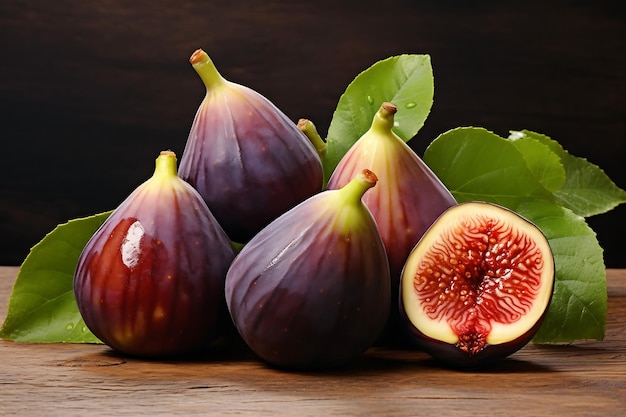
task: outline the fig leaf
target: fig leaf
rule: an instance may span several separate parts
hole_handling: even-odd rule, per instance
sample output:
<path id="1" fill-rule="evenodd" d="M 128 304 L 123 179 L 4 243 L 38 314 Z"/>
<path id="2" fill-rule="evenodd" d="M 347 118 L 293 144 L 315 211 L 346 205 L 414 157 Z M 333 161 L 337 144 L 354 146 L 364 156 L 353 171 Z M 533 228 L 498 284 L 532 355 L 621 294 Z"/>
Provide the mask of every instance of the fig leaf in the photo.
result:
<path id="1" fill-rule="evenodd" d="M 74 270 L 81 252 L 90 238 L 111 212 L 107 212 L 87 217 L 71 220 L 64 224 L 59 225 L 34 246 L 20 267 L 9 301 L 7 315 L 0 333 L 1 338 L 18 342 L 36 342 L 99 343 L 98 339 L 86 328 L 78 309 L 73 290 L 73 282 Z"/>
<path id="2" fill-rule="evenodd" d="M 607 297 L 606 272 L 603 260 L 603 251 L 598 242 L 595 233 L 586 223 L 583 217 L 577 215 L 568 209 L 560 206 L 543 202 L 523 203 L 515 210 L 520 214 L 538 226 L 548 238 L 555 260 L 556 272 L 556 281 L 551 304 L 543 324 L 533 339 L 534 343 L 569 343 L 577 340 L 590 339 L 602 340 L 604 336 L 607 310 Z"/>
<path id="3" fill-rule="evenodd" d="M 483 128 L 469 127 L 462 127 L 445 132 L 434 140 L 426 149 L 423 159 L 452 193 L 458 202 L 469 201 L 488 201 L 512 209 L 531 198 L 552 199 L 551 193 L 545 189 L 528 166 L 523 154 L 513 143 Z"/>
<path id="4" fill-rule="evenodd" d="M 434 82 L 430 56 L 426 55 L 405 54 L 387 58 L 377 62 L 361 73 L 349 84 L 339 100 L 328 130 L 326 155 L 324 159 L 324 167 L 325 177 L 328 178 L 340 160 L 347 151 L 370 127 L 375 114 L 383 102 L 391 102 L 397 106 L 399 110 L 395 117 L 394 132 L 405 141 L 410 140 L 421 128 L 430 112 L 433 103 L 434 89 Z"/>
<path id="5" fill-rule="evenodd" d="M 586 184 L 580 189 L 583 201 L 589 196 L 591 184 L 606 184 L 605 174 L 567 153 L 554 140 L 535 134 L 527 137 L 547 146 L 541 147 L 530 140 L 518 145 L 519 134 L 509 140 L 483 129 L 470 127 L 453 129 L 441 135 L 431 143 L 424 153 L 424 160 L 460 202 L 474 200 L 487 201 L 503 205 L 517 212 L 536 224 L 548 238 L 555 257 L 556 279 L 555 291 L 547 318 L 534 341 L 540 343 L 558 343 L 589 339 L 603 339 L 606 316 L 606 271 L 603 259 L 603 252 L 592 229 L 587 225 L 580 205 L 571 206 L 570 201 L 576 201 L 577 189 L 574 184 Z M 605 200 L 619 205 L 619 191 L 614 191 L 611 198 L 600 192 Z M 561 187 L 557 189 L 559 166 L 563 168 L 566 176 Z M 570 200 L 561 199 L 564 192 L 569 193 Z M 589 175 L 596 178 L 581 179 L 580 175 Z M 540 167 L 550 162 L 554 167 Z M 549 154 L 558 155 L 558 161 Z M 538 150 L 548 153 L 547 157 Z"/>
<path id="6" fill-rule="evenodd" d="M 565 182 L 566 178 L 566 174 L 565 169 L 561 163 L 561 158 L 547 145 L 536 139 L 527 135 L 519 137 L 510 137 L 514 146 L 519 150 L 537 181 L 542 184 L 543 187 L 552 192 L 559 190 Z"/>
<path id="7" fill-rule="evenodd" d="M 549 147 L 555 154 L 559 156 L 566 172 L 566 179 L 562 187 L 556 190 L 554 194 L 557 201 L 561 206 L 569 208 L 575 213 L 584 217 L 588 217 L 609 211 L 618 205 L 626 202 L 626 191 L 618 187 L 607 175 L 602 169 L 583 158 L 572 155 L 567 151 L 556 141 L 547 136 L 526 130 L 518 132 L 511 132 L 510 138 L 529 138 L 537 140 Z"/>

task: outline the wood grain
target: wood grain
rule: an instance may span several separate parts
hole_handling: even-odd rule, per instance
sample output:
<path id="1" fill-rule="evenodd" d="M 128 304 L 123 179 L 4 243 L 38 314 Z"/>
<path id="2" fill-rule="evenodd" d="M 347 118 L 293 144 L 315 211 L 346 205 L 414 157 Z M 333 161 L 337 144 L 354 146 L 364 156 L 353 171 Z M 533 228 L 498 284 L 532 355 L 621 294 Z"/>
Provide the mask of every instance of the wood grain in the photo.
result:
<path id="1" fill-rule="evenodd" d="M 302 373 L 280 371 L 269 367 L 246 351 L 223 352 L 215 357 L 173 362 L 145 361 L 118 356 L 105 346 L 69 344 L 20 344 L 0 340 L 0 415 L 33 416 L 105 416 L 168 415 L 341 416 L 374 415 L 389 416 L 441 415 L 446 416 L 483 415 L 568 416 L 622 416 L 626 405 L 626 269 L 608 271 L 609 304 L 606 339 L 602 341 L 587 341 L 565 346 L 543 346 L 529 345 L 496 366 L 479 372 L 461 372 L 439 368 L 421 352 L 372 349 L 357 363 L 347 369 L 332 372 Z M 17 271 L 16 267 L 0 267 L 0 302 L 2 318 Z"/>

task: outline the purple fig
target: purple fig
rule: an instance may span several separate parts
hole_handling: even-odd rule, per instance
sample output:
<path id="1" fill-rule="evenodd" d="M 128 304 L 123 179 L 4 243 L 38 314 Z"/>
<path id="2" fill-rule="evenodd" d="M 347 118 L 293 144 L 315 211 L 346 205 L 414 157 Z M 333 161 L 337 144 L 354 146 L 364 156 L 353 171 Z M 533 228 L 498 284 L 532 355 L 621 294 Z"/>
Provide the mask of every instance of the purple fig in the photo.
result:
<path id="1" fill-rule="evenodd" d="M 370 170 L 365 170 L 340 190 L 325 191 L 311 197 L 276 219 L 250 240 L 234 260 L 227 274 L 225 287 L 226 301 L 234 323 L 243 339 L 258 356 L 275 366 L 292 369 L 318 369 L 342 366 L 357 358 L 376 340 L 386 323 L 390 306 L 390 286 L 389 269 L 383 244 L 373 219 L 361 199 L 364 193 L 376 184 L 377 178 Z"/>
<path id="2" fill-rule="evenodd" d="M 512 354 L 531 340 L 544 320 L 553 294 L 555 278 L 554 259 L 548 240 L 535 225 L 512 211 L 491 203 L 471 202 L 457 205 L 445 211 L 427 231 L 408 257 L 401 279 L 401 310 L 408 330 L 417 346 L 447 366 L 466 368 L 476 368 Z"/>
<path id="3" fill-rule="evenodd" d="M 327 189 L 336 189 L 345 185 L 356 173 L 365 168 L 369 169 L 377 173 L 380 185 L 363 196 L 363 200 L 375 219 L 387 252 L 391 273 L 392 287 L 392 307 L 388 328 L 380 342 L 387 344 L 402 343 L 398 306 L 399 284 L 401 272 L 409 253 L 424 233 L 443 211 L 456 204 L 454 197 L 430 169 L 409 146 L 392 131 L 397 107 L 390 103 L 383 103 L 374 118 L 370 128 L 349 150 L 341 160 L 328 181 Z"/>
<path id="4" fill-rule="evenodd" d="M 206 86 L 207 92 L 195 116 L 179 167 L 179 175 L 197 189 L 214 215 L 232 240 L 243 243 L 278 216 L 310 196 L 321 191 L 323 184 L 323 172 L 320 158 L 310 141 L 289 118 L 266 98 L 250 88 L 228 81 L 222 77 L 207 54 L 199 48 L 190 58 L 190 62 Z"/>
<path id="5" fill-rule="evenodd" d="M 124 354 L 146 357 L 153 357 L 177 355 L 199 349 L 221 336 L 220 330 L 228 318 L 223 292 L 226 272 L 235 255 L 232 244 L 195 189 L 177 176 L 175 153 L 165 150 L 158 156 L 153 176 L 135 189 L 112 213 L 90 239 L 80 255 L 74 278 L 74 291 L 79 310 L 88 328 L 104 343 Z"/>

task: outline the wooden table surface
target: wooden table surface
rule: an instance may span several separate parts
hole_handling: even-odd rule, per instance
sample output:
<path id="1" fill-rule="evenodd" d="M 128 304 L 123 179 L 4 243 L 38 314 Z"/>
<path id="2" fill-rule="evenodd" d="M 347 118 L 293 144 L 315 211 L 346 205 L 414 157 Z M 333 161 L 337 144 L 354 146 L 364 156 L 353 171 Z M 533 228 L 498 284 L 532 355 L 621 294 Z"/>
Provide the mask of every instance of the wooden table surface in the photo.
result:
<path id="1" fill-rule="evenodd" d="M 131 359 L 118 356 L 104 345 L 54 344 L 23 344 L 0 340 L 0 415 L 31 416 L 77 415 L 86 416 L 185 415 L 276 415 L 341 416 L 366 415 L 402 416 L 434 415 L 441 416 L 469 415 L 582 416 L 625 416 L 626 402 L 626 269 L 608 270 L 609 300 L 606 339 L 602 341 L 587 341 L 565 346 L 543 346 L 529 345 L 491 369 L 476 372 L 456 371 L 439 368 L 424 353 L 371 349 L 356 365 L 344 370 L 319 373 L 298 373 L 275 370 L 248 354 L 242 353 L 185 362 L 160 362 Z M 17 273 L 17 267 L 0 267 L 0 320 L 4 320 L 8 298 Z"/>

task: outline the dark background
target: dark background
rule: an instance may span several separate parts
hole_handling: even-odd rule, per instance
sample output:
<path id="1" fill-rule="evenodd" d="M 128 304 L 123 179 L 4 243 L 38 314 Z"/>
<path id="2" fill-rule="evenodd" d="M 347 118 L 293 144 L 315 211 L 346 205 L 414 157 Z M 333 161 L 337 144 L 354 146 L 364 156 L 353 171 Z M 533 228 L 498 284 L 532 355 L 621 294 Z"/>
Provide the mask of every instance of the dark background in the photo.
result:
<path id="1" fill-rule="evenodd" d="M 410 144 L 421 154 L 430 141 L 447 130 L 461 126 L 480 126 L 506 136 L 509 130 L 530 129 L 553 137 L 572 153 L 599 165 L 622 188 L 626 187 L 626 172 L 623 161 L 626 151 L 626 16 L 619 2 L 489 2 L 441 1 L 316 1 L 302 2 L 254 1 L 144 0 L 56 1 L 27 0 L 1 3 L 0 9 L 0 133 L 3 153 L 0 186 L 0 265 L 19 265 L 31 247 L 59 223 L 114 208 L 132 189 L 151 176 L 158 151 L 169 148 L 181 155 L 195 112 L 205 91 L 187 58 L 199 46 L 207 51 L 226 78 L 251 87 L 265 95 L 295 121 L 302 116 L 312 119 L 324 135 L 340 94 L 358 73 L 380 59 L 405 52 L 430 54 L 435 78 L 435 103 L 424 127 Z M 587 220 L 597 233 L 609 267 L 625 267 L 626 205 Z"/>

